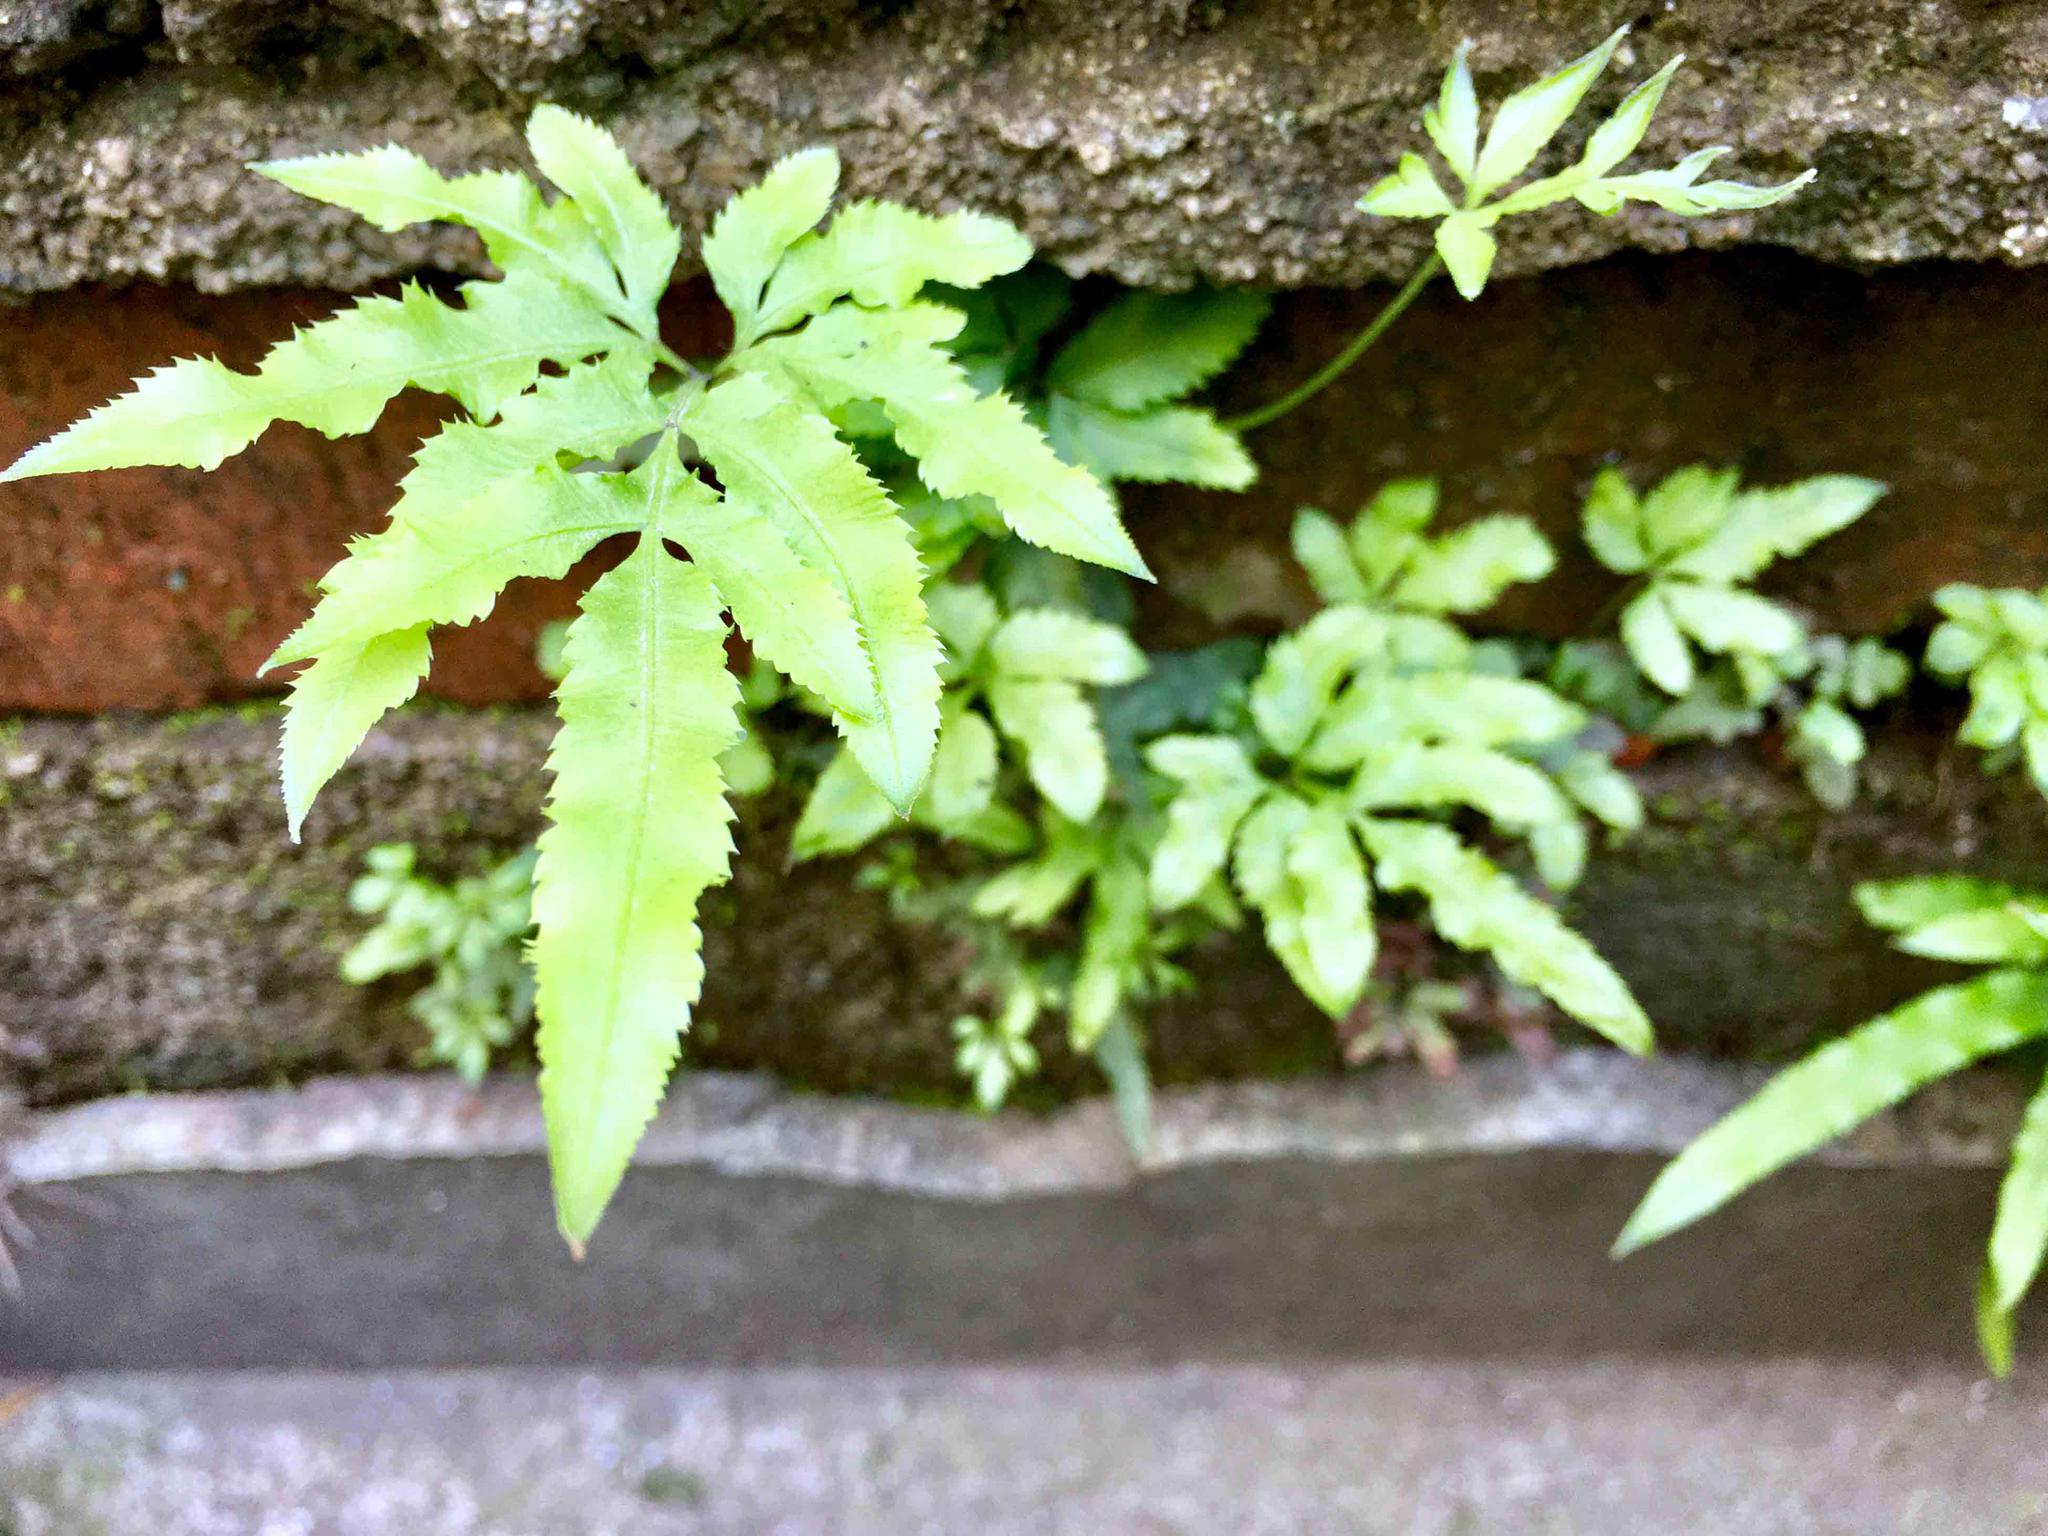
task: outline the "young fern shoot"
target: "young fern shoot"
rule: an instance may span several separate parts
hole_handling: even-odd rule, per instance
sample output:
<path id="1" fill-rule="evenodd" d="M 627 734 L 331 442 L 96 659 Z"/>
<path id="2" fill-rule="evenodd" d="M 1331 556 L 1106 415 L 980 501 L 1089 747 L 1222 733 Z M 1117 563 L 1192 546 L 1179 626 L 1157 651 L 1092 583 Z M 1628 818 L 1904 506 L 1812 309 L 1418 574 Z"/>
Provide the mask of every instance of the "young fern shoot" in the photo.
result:
<path id="1" fill-rule="evenodd" d="M 658 1103 L 702 979 L 697 898 L 728 875 L 730 811 L 718 759 L 742 734 L 725 648 L 729 622 L 760 656 L 826 704 L 861 770 L 898 815 L 924 791 L 940 729 L 940 651 L 920 595 L 924 574 L 906 523 L 835 424 L 835 414 L 878 405 L 925 485 L 942 497 L 985 497 L 1016 535 L 1067 555 L 1146 575 L 1107 492 L 1086 470 L 1064 462 L 1014 400 L 977 391 L 945 346 L 964 321 L 959 311 L 917 297 L 929 282 L 967 290 L 1025 264 L 1029 244 L 1002 220 L 856 201 L 830 219 L 840 166 L 829 148 L 794 154 L 726 206 L 702 246 L 703 261 L 735 321 L 736 347 L 707 369 L 691 368 L 662 343 L 654 315 L 682 246 L 661 202 L 603 130 L 549 104 L 528 122 L 528 145 L 556 198 L 513 171 L 446 177 L 399 146 L 259 166 L 294 191 L 355 210 L 385 230 L 437 219 L 475 228 L 502 277 L 463 284 L 456 304 L 416 286 L 359 304 L 276 345 L 250 375 L 202 359 L 176 362 L 25 456 L 4 478 L 156 463 L 210 469 L 283 419 L 335 436 L 363 431 L 408 386 L 451 395 L 466 413 L 422 446 L 384 529 L 357 542 L 324 580 L 315 612 L 273 655 L 270 666 L 303 665 L 288 698 L 281 777 L 295 837 L 315 794 L 385 712 L 411 698 L 428 666 L 430 629 L 480 619 L 511 579 L 559 576 L 608 535 L 631 535 L 636 547 L 586 593 L 563 648 L 553 780 L 533 899 L 541 1077 L 560 1230 L 578 1252 L 593 1231 Z"/>
<path id="2" fill-rule="evenodd" d="M 1448 193 L 1423 153 L 1404 152 L 1395 169 L 1358 199 L 1359 210 L 1377 217 L 1436 220 L 1433 253 L 1351 343 L 1313 376 L 1266 406 L 1226 423 L 1239 432 L 1269 423 L 1310 399 L 1347 370 L 1391 325 L 1439 271 L 1447 268 L 1460 295 L 1473 300 L 1483 291 L 1497 255 L 1496 228 L 1507 219 L 1567 200 L 1609 217 L 1631 201 L 1651 204 L 1683 217 L 1761 209 L 1788 198 L 1815 177 L 1811 169 L 1775 187 L 1700 178 L 1729 150 L 1726 145 L 1700 149 L 1664 169 L 1624 173 L 1618 168 L 1640 145 L 1683 55 L 1676 56 L 1636 87 L 1591 135 L 1579 159 L 1564 170 L 1514 186 L 1573 116 L 1629 30 L 1623 26 L 1588 53 L 1502 101 L 1482 138 L 1477 93 L 1468 60 L 1470 44 L 1460 44 L 1443 79 L 1437 101 L 1423 112 L 1423 129 L 1460 192 Z"/>

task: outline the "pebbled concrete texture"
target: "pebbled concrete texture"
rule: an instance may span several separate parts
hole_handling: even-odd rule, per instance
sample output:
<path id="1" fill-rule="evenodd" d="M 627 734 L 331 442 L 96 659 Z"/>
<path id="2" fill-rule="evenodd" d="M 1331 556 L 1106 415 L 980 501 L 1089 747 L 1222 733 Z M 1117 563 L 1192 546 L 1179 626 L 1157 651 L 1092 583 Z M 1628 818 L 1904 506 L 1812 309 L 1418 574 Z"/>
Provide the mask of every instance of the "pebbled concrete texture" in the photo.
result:
<path id="1" fill-rule="evenodd" d="M 1702 1364 L 1593 1360 L 1548 1366 L 1387 1361 L 1345 1365 L 1262 1364 L 1138 1370 L 1091 1367 L 595 1374 L 521 1371 L 351 1375 L 89 1376 L 0 1387 L 0 1521 L 22 1536 L 765 1536 L 1660 1536 L 2024 1536 L 2048 1524 L 2048 1381 L 2037 1369 L 1996 1387 L 1955 1369 L 1789 1362 Z"/>
<path id="2" fill-rule="evenodd" d="M 246 161 L 402 139 L 445 165 L 517 159 L 517 123 L 544 93 L 605 117 L 694 234 L 730 192 L 790 148 L 831 140 L 846 154 L 850 189 L 937 209 L 971 203 L 1015 218 L 1054 261 L 1138 284 L 1352 285 L 1409 269 L 1423 235 L 1361 218 L 1351 202 L 1416 140 L 1415 119 L 1455 42 L 1469 35 L 1490 98 L 1575 55 L 1621 20 L 1640 23 L 1601 105 L 1679 50 L 1695 61 L 1644 150 L 1663 160 L 1704 144 L 1732 143 L 1750 180 L 1820 168 L 1821 185 L 1787 209 L 1691 224 L 1643 211 L 1605 222 L 1573 210 L 1539 215 L 1506 245 L 1503 274 L 1578 262 L 1628 244 L 1663 250 L 1763 240 L 1840 262 L 1889 263 L 1938 257 L 2031 264 L 2048 252 L 2042 100 L 2048 33 L 2037 8 L 1899 0 L 1692 0 L 1651 10 L 1600 0 L 1511 9 L 1465 0 L 1418 10 L 1395 0 L 1029 0 L 933 0 L 885 6 L 806 0 L 755 8 L 620 0 L 343 0 L 310 8 L 247 0 L 173 0 L 158 6 L 17 0 L 0 23 L 0 56 L 16 81 L 0 100 L 0 150 L 14 170 L 0 204 L 0 290 L 26 295 L 95 281 L 176 278 L 211 289 L 288 284 L 351 287 L 421 267 L 474 268 L 475 246 L 442 230 L 385 237 L 243 174 Z"/>

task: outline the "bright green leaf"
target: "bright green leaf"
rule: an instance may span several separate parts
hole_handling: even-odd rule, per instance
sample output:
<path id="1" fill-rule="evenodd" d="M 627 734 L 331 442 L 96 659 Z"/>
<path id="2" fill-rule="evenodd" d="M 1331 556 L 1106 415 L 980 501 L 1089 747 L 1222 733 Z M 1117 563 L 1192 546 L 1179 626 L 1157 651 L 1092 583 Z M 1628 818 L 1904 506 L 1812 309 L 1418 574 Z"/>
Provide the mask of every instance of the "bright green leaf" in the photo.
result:
<path id="1" fill-rule="evenodd" d="M 550 753 L 549 829 L 540 838 L 532 907 L 539 931 L 531 951 L 538 985 L 540 1081 L 561 1230 L 578 1252 L 593 1231 L 659 1101 L 703 976 L 695 905 L 704 889 L 725 879 L 732 846 L 717 757 L 739 737 L 737 686 L 724 661 L 725 624 L 705 573 L 666 555 L 657 539 L 645 538 L 634 555 L 591 587 L 566 643 L 568 674 L 557 692 L 562 722 Z"/>
<path id="2" fill-rule="evenodd" d="M 1661 1173 L 1617 1240 L 1616 1253 L 1626 1254 L 1698 1220 L 1780 1168 L 1804 1156 L 1930 1082 L 2048 1032 L 2048 975 L 2001 969 L 1960 984 L 1938 988 L 1867 1023 L 1774 1077 L 1764 1089 L 1697 1139 Z"/>

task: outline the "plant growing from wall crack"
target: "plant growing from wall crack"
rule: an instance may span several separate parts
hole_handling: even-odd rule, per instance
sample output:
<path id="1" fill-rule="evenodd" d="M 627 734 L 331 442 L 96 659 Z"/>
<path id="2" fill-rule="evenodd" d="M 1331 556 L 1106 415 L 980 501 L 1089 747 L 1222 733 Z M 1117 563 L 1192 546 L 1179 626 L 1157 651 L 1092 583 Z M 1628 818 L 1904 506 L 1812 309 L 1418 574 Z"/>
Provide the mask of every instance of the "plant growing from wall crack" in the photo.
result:
<path id="1" fill-rule="evenodd" d="M 739 739 L 738 689 L 724 662 L 728 616 L 760 656 L 826 703 L 855 760 L 890 806 L 907 813 L 926 784 L 939 734 L 940 649 L 923 612 L 921 562 L 896 507 L 834 421 L 878 406 L 927 489 L 943 498 L 982 497 L 1018 535 L 1067 555 L 1146 574 L 1106 491 L 1085 469 L 1063 461 L 1013 399 L 976 390 L 946 346 L 964 324 L 960 311 L 916 297 L 929 282 L 969 289 L 1025 263 L 1030 247 L 1007 223 L 971 213 L 934 218 L 883 202 L 848 203 L 825 228 L 840 170 L 829 149 L 792 155 L 722 211 L 701 252 L 736 329 L 733 351 L 705 370 L 685 362 L 660 340 L 655 309 L 680 253 L 680 236 L 615 142 L 581 117 L 542 105 L 528 123 L 528 146 L 557 198 L 512 171 L 445 177 L 399 146 L 263 165 L 263 173 L 298 192 L 352 209 L 386 230 L 438 219 L 475 228 L 503 277 L 463 284 L 453 303 L 416 286 L 358 305 L 275 346 L 251 375 L 203 359 L 176 362 L 23 457 L 5 478 L 158 463 L 210 469 L 282 419 L 337 435 L 362 431 L 408 385 L 452 396 L 466 413 L 422 447 L 386 529 L 359 542 L 325 579 L 316 612 L 271 658 L 271 666 L 303 665 L 289 699 L 281 776 L 294 835 L 315 793 L 384 712 L 411 697 L 428 666 L 431 627 L 478 619 L 512 578 L 559 575 L 607 535 L 632 535 L 637 548 L 590 589 L 564 643 L 548 832 L 540 842 L 534 894 L 540 1054 L 559 1226 L 579 1250 L 601 1215 L 659 1098 L 702 975 L 694 913 L 701 892 L 725 878 L 732 845 L 718 759 Z"/>
<path id="2" fill-rule="evenodd" d="M 1665 169 L 1624 173 L 1619 168 L 1641 143 L 1683 55 L 1677 56 L 1633 89 L 1589 138 L 1578 160 L 1563 170 L 1516 185 L 1573 116 L 1629 31 L 1623 26 L 1586 54 L 1501 101 L 1482 139 L 1477 93 L 1469 63 L 1469 44 L 1459 46 L 1436 100 L 1422 115 L 1424 131 L 1461 194 L 1453 198 L 1423 153 L 1404 152 L 1394 171 L 1360 197 L 1357 208 L 1377 217 L 1434 220 L 1434 252 L 1346 347 L 1313 375 L 1266 406 L 1229 420 L 1229 427 L 1246 432 L 1287 414 L 1339 378 L 1386 332 L 1440 270 L 1448 270 L 1459 293 L 1470 301 L 1483 292 L 1498 252 L 1496 229 L 1505 220 L 1570 199 L 1600 216 L 1614 216 L 1630 201 L 1651 204 L 1683 217 L 1761 209 L 1784 200 L 1814 178 L 1812 169 L 1774 187 L 1700 178 L 1730 150 L 1721 145 L 1697 150 Z"/>

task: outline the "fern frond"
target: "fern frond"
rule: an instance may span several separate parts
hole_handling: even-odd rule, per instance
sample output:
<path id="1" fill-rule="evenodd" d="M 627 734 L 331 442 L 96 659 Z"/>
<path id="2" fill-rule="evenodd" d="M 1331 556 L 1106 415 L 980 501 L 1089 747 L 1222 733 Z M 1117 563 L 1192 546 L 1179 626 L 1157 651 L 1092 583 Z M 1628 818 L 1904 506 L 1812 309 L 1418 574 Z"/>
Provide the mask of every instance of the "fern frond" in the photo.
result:
<path id="1" fill-rule="evenodd" d="M 997 677 L 988 685 L 987 698 L 999 730 L 1024 750 L 1026 772 L 1035 786 L 1060 813 L 1075 822 L 1087 823 L 1099 812 L 1108 782 L 1107 752 L 1096 711 L 1078 685 L 1068 682 Z"/>
<path id="2" fill-rule="evenodd" d="M 838 185 L 841 165 L 836 150 L 821 146 L 782 157 L 757 184 L 736 194 L 726 203 L 701 243 L 701 256 L 719 297 L 733 316 L 737 335 L 753 334 L 764 289 L 788 248 L 825 218 Z"/>
<path id="3" fill-rule="evenodd" d="M 1045 548 L 1145 578 L 1151 576 L 1122 526 L 1109 493 L 1083 468 L 1063 463 L 1014 400 L 1002 394 L 978 395 L 959 364 L 935 345 L 957 333 L 961 316 L 940 306 L 918 303 L 893 311 L 870 311 L 842 304 L 793 335 L 761 343 L 755 353 L 790 373 L 828 406 L 859 400 L 878 400 L 895 422 L 897 443 L 917 460 L 920 478 L 934 493 L 946 497 L 988 496 L 1014 533 Z"/>
<path id="4" fill-rule="evenodd" d="M 464 308 L 452 307 L 412 284 L 396 298 L 369 298 L 273 347 L 254 374 L 237 373 L 212 360 L 186 359 L 146 375 L 132 391 L 102 406 L 20 458 L 0 479 L 156 464 L 208 470 L 245 448 L 275 421 L 295 422 L 335 437 L 366 431 L 392 397 L 409 386 L 454 396 L 477 418 L 493 418 L 508 399 L 532 385 L 544 363 L 568 364 L 618 345 L 627 335 L 593 304 L 541 280 L 512 279 L 463 287 Z"/>
<path id="5" fill-rule="evenodd" d="M 850 750 L 842 750 L 829 761 L 807 800 L 792 835 L 791 856 L 794 861 L 855 851 L 898 823 L 898 813 L 878 789 Z"/>
<path id="6" fill-rule="evenodd" d="M 648 528 L 656 494 L 668 484 L 669 468 L 656 456 L 630 475 L 573 473 L 552 467 L 500 482 L 492 492 L 490 520 L 476 517 L 467 505 L 420 506 L 404 536 L 362 542 L 356 554 L 329 572 L 328 589 L 310 618 L 279 647 L 267 666 L 287 665 L 418 624 L 467 624 L 489 613 L 501 588 L 517 577 L 560 577 L 605 536 Z"/>
<path id="7" fill-rule="evenodd" d="M 1304 764 L 1319 771 L 1345 771 L 1359 763 L 1381 742 L 1396 740 L 1457 742 L 1481 747 L 1547 743 L 1574 735 L 1585 726 L 1586 712 L 1539 684 L 1520 679 L 1444 671 L 1401 676 L 1365 674 L 1349 684 L 1331 707 L 1300 757 Z"/>
<path id="8" fill-rule="evenodd" d="M 1760 1092 L 1701 1136 L 1661 1173 L 1615 1243 L 1616 1254 L 1626 1254 L 1696 1221 L 1764 1178 L 1931 1082 L 1978 1060 L 2048 1034 L 2048 974 L 2006 969 L 1932 991 L 1863 1025 L 1774 1077 Z"/>
<path id="9" fill-rule="evenodd" d="M 923 571 L 906 527 L 882 488 L 822 416 L 774 388 L 765 377 L 748 373 L 719 384 L 687 407 L 681 422 L 716 471 L 731 505 L 752 510 L 773 524 L 806 565 L 828 577 L 853 617 L 871 678 L 866 719 L 844 714 L 839 723 L 860 763 L 890 802 L 906 815 L 928 775 L 937 734 L 940 648 L 927 623 L 921 592 Z"/>
<path id="10" fill-rule="evenodd" d="M 646 327 L 642 335 L 655 336 L 655 306 L 669 284 L 681 252 L 681 238 L 659 197 L 644 183 L 615 139 L 588 119 L 545 102 L 535 108 L 527 124 L 527 142 L 542 173 L 572 199 L 622 280 L 629 309 Z"/>
<path id="11" fill-rule="evenodd" d="M 759 315 L 737 335 L 737 347 L 818 314 L 845 296 L 861 306 L 895 308 L 909 303 L 928 282 L 973 289 L 1023 266 L 1031 257 L 1030 243 L 1007 221 L 974 212 L 936 217 L 896 204 L 862 200 L 840 209 L 824 233 L 805 236 L 792 245 L 768 282 Z"/>
<path id="12" fill-rule="evenodd" d="M 1487 951 L 1507 976 L 1546 995 L 1565 1012 L 1631 1053 L 1646 1054 L 1654 1045 L 1651 1022 L 1618 974 L 1553 910 L 1445 828 L 1421 822 L 1365 817 L 1357 825 L 1374 862 L 1374 875 L 1384 889 L 1416 891 L 1427 899 L 1437 932 L 1460 948 Z"/>
<path id="13" fill-rule="evenodd" d="M 1076 1050 L 1093 1050 L 1118 1015 L 1149 933 L 1145 875 L 1141 866 L 1129 858 L 1111 858 L 1096 875 L 1083 928 L 1082 942 L 1069 1005 L 1070 1039 Z"/>
<path id="14" fill-rule="evenodd" d="M 998 772 L 998 747 L 995 732 L 985 718 L 951 694 L 942 699 L 940 729 L 929 787 L 917 811 L 942 833 L 971 826 L 991 805 Z"/>
<path id="15" fill-rule="evenodd" d="M 1464 744 L 1427 744 L 1405 741 L 1371 749 L 1361 760 L 1349 788 L 1349 804 L 1358 811 L 1466 806 L 1506 828 L 1525 830 L 1542 824 L 1575 819 L 1569 801 L 1543 772 L 1500 751 Z"/>
<path id="16" fill-rule="evenodd" d="M 2033 1094 L 2014 1142 L 2011 1161 L 2001 1187 L 1988 1259 L 1996 1306 L 2006 1314 L 2015 1310 L 2035 1280 L 2048 1247 L 2048 1083 Z"/>
<path id="17" fill-rule="evenodd" d="M 280 771 L 290 837 L 298 842 L 305 815 L 320 788 L 339 770 L 381 716 L 411 699 L 428 669 L 431 653 L 427 625 L 421 624 L 327 652 L 295 677 L 286 702 L 280 749 Z"/>
<path id="18" fill-rule="evenodd" d="M 1162 406 L 1135 413 L 1121 412 L 1071 396 L 1053 395 L 1047 410 L 1047 434 L 1061 456 L 1086 468 L 1103 481 L 1176 482 L 1216 489 L 1243 490 L 1255 481 L 1258 469 L 1238 437 L 1221 426 L 1209 410 L 1180 406 Z"/>
<path id="19" fill-rule="evenodd" d="M 412 151 L 390 144 L 371 150 L 258 163 L 251 169 L 309 198 L 349 209 L 388 233 L 419 222 L 440 221 L 462 224 L 478 232 L 492 261 L 509 276 L 537 277 L 572 291 L 606 313 L 629 323 L 639 321 L 593 228 L 575 202 L 546 202 L 528 177 L 513 171 L 486 171 L 447 178 Z M 644 324 L 651 328 L 653 310 L 647 305 Z"/>
<path id="20" fill-rule="evenodd" d="M 1271 306 L 1268 297 L 1254 290 L 1237 289 L 1170 294 L 1136 293 L 1122 297 L 1093 318 L 1055 358 L 1046 380 L 1054 393 L 1068 395 L 1122 412 L 1136 412 L 1190 393 L 1227 368 L 1254 336 Z"/>
<path id="21" fill-rule="evenodd" d="M 421 524 L 445 523 L 457 507 L 475 521 L 495 516 L 495 503 L 480 513 L 473 504 L 493 499 L 494 491 L 553 462 L 561 452 L 598 457 L 661 426 L 666 409 L 645 388 L 652 361 L 644 349 L 629 346 L 593 365 L 579 366 L 514 400 L 495 423 L 453 422 L 423 445 L 403 482 L 387 529 L 357 542 L 352 553 L 323 579 L 322 587 L 389 616 L 403 609 L 387 606 L 389 572 L 420 556 Z M 281 764 L 288 820 L 294 839 L 314 796 L 385 712 L 410 698 L 429 663 L 428 646 L 395 642 L 406 631 L 394 625 L 391 635 L 359 638 L 328 649 L 294 684 L 286 699 Z M 402 674 L 407 663 L 416 669 L 409 683 Z"/>
<path id="22" fill-rule="evenodd" d="M 720 602 L 703 570 L 668 557 L 657 538 L 645 537 L 633 556 L 592 586 L 568 635 L 559 701 L 562 724 L 548 758 L 553 783 L 535 877 L 533 958 L 538 986 L 540 1081 L 561 1230 L 578 1252 L 595 1227 L 659 1101 L 703 977 L 696 901 L 729 870 L 731 816 L 716 760 L 739 736 L 737 683 L 726 667 Z"/>

